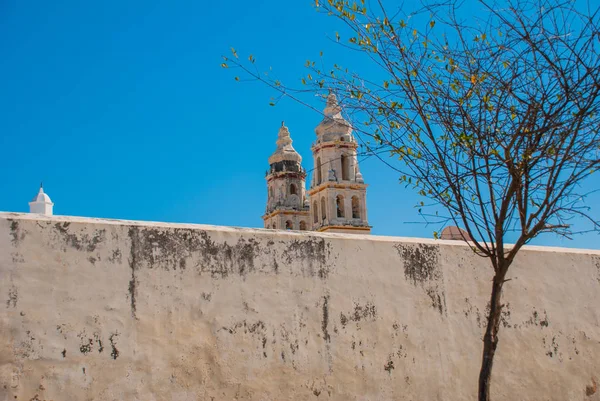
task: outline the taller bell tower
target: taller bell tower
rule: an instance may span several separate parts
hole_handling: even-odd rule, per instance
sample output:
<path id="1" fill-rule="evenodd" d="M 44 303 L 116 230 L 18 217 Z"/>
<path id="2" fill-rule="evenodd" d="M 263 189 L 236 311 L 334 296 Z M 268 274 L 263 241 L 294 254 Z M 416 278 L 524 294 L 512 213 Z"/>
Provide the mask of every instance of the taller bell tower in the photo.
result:
<path id="1" fill-rule="evenodd" d="M 310 196 L 310 215 L 313 231 L 320 231 L 369 234 L 371 229 L 367 221 L 366 192 L 367 186 L 360 172 L 357 157 L 357 151 L 358 145 L 352 133 L 351 125 L 343 117 L 335 94 L 329 93 L 323 119 L 316 129 L 317 139 L 312 148 L 314 163 L 314 167 L 311 186 L 308 192 Z"/>

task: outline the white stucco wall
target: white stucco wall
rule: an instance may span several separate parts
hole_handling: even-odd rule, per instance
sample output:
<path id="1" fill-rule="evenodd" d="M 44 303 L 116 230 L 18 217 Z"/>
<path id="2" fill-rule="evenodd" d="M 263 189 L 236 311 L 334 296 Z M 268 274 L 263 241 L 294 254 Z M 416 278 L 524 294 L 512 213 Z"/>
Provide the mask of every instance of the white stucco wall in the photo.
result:
<path id="1" fill-rule="evenodd" d="M 466 246 L 452 242 L 355 235 L 286 232 L 192 225 L 116 221 L 3 213 L 0 222 L 0 400 L 350 400 L 474 400 L 491 269 Z M 600 400 L 594 384 L 600 374 L 600 252 L 529 248 L 518 256 L 505 289 L 506 307 L 492 386 L 494 400 Z"/>

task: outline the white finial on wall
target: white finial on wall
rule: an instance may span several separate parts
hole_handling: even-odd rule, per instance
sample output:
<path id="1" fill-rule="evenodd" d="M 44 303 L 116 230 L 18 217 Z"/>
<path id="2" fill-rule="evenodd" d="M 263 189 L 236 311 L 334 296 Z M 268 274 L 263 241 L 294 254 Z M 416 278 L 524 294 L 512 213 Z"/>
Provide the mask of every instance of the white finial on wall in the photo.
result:
<path id="1" fill-rule="evenodd" d="M 38 193 L 32 200 L 29 204 L 30 208 L 30 213 L 33 213 L 47 215 L 53 215 L 53 204 L 49 196 L 44 192 L 43 187 L 43 183 L 41 183 L 40 188 Z"/>

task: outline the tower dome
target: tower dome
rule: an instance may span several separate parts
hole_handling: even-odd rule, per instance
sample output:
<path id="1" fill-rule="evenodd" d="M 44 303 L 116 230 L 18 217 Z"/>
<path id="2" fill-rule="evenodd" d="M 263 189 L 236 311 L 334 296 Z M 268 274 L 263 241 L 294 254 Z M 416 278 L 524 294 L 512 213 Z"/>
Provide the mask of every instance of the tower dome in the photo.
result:
<path id="1" fill-rule="evenodd" d="M 286 161 L 290 161 L 298 163 L 301 163 L 302 158 L 298 152 L 294 149 L 292 145 L 292 141 L 289 130 L 284 124 L 283 121 L 278 133 L 278 138 L 276 142 L 277 147 L 274 153 L 269 157 L 268 161 L 271 165 L 278 162 Z"/>
<path id="2" fill-rule="evenodd" d="M 456 226 L 448 226 L 443 229 L 441 233 L 440 238 L 444 240 L 453 240 L 472 241 L 472 240 L 467 231 Z"/>
<path id="3" fill-rule="evenodd" d="M 46 215 L 53 215 L 53 204 L 49 195 L 44 192 L 42 183 L 40 185 L 40 189 L 36 195 L 29 204 L 30 208 L 30 213 L 34 213 Z"/>
<path id="4" fill-rule="evenodd" d="M 323 112 L 324 117 L 320 124 L 315 129 L 317 136 L 317 143 L 323 142 L 338 141 L 354 142 L 355 141 L 352 135 L 352 129 L 350 123 L 343 118 L 342 113 L 342 109 L 338 102 L 336 95 L 334 93 L 330 93 L 327 97 L 326 106 Z"/>

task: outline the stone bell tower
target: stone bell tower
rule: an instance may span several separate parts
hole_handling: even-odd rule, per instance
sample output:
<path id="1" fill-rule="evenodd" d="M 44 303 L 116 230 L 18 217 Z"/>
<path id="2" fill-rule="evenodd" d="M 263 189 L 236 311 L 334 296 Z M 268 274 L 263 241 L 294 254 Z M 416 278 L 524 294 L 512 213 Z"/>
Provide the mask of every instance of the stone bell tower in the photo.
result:
<path id="1" fill-rule="evenodd" d="M 268 194 L 266 212 L 263 218 L 265 228 L 276 229 L 303 230 L 310 230 L 309 209 L 306 199 L 305 184 L 306 173 L 301 165 L 302 157 L 294 150 L 288 128 L 282 123 L 278 135 L 276 151 L 269 157 L 270 170 L 266 174 Z"/>
<path id="2" fill-rule="evenodd" d="M 357 151 L 358 145 L 353 135 L 351 126 L 343 117 L 335 95 L 331 92 L 327 98 L 327 104 L 324 110 L 324 118 L 316 128 L 317 139 L 312 148 L 314 163 L 314 168 L 311 185 L 309 190 L 312 230 L 320 231 L 369 234 L 371 228 L 368 224 L 366 202 L 366 185 L 360 172 L 357 157 Z"/>

